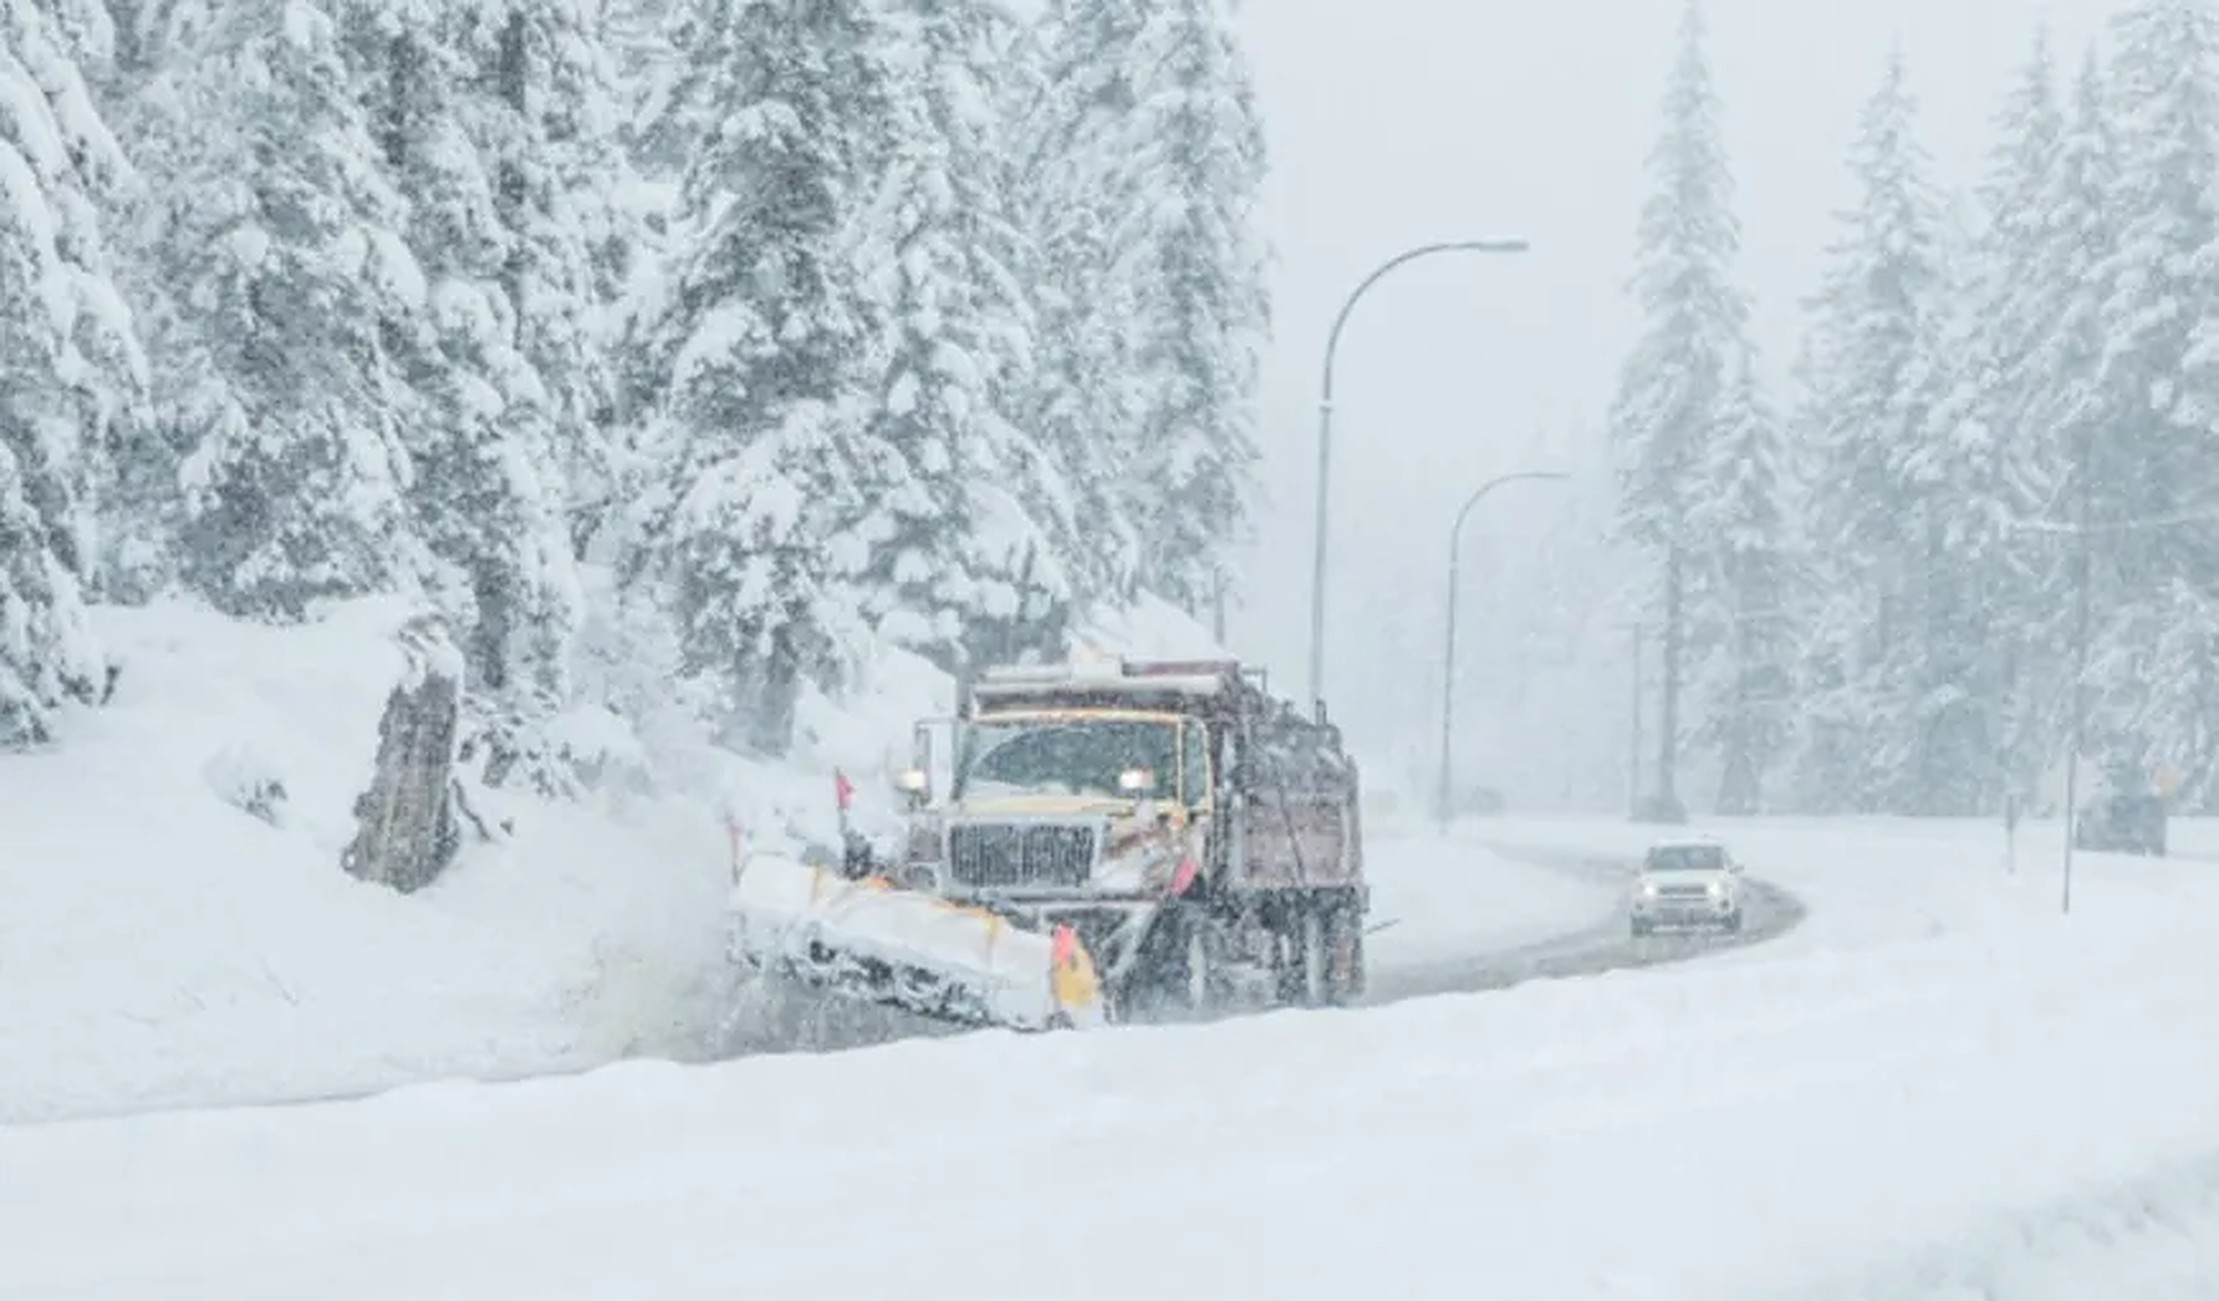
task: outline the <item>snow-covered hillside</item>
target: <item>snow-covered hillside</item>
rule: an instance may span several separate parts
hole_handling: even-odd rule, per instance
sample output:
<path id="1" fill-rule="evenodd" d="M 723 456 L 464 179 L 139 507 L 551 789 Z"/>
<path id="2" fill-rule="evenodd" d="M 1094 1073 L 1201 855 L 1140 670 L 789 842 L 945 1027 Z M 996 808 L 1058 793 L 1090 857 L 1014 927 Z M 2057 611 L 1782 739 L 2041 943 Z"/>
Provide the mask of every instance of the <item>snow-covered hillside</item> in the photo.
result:
<path id="1" fill-rule="evenodd" d="M 2155 885 L 2071 920 L 1971 909 L 1850 948 L 1760 948 L 1738 958 L 1350 1012 L 1277 1014 L 1216 1025 L 1032 1038 L 994 1034 L 696 1068 L 634 1063 L 574 1079 L 505 1086 L 443 1085 L 342 1105 L 0 1130 L 7 1194 L 35 1188 L 0 1214 L 0 1293 L 44 1297 L 282 1298 L 727 1296 L 970 1297 L 1044 1288 L 1073 1301 L 1141 1295 L 1627 1298 L 2194 1296 L 2219 1248 L 2219 1112 L 2209 1104 L 2219 1045 L 2219 911 Z M 1870 913 L 1894 897 L 1879 877 Z"/>
<path id="2" fill-rule="evenodd" d="M 681 1014 L 715 944 L 724 836 L 703 804 L 639 796 L 583 807 L 519 806 L 509 844 L 473 847 L 447 880 L 415 898 L 356 881 L 339 870 L 340 851 L 354 831 L 351 803 L 367 783 L 385 692 L 403 666 L 390 634 L 402 610 L 366 602 L 299 630 L 257 628 L 178 606 L 100 613 L 102 627 L 124 668 L 111 706 L 71 716 L 55 753 L 1 757 L 0 954 L 0 1120 L 354 1089 L 437 1075 L 581 1065 L 624 1051 L 647 1029 L 686 1033 Z M 286 795 L 273 826 L 235 807 L 229 796 L 268 779 L 282 783 Z"/>

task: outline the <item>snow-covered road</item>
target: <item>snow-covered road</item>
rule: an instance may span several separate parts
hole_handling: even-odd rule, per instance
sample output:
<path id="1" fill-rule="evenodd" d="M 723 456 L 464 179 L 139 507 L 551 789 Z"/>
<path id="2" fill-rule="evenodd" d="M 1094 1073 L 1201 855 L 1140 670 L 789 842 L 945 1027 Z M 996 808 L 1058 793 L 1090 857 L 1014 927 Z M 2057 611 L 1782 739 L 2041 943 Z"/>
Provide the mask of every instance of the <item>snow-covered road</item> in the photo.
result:
<path id="1" fill-rule="evenodd" d="M 693 1068 L 633 1063 L 567 1081 L 423 1087 L 360 1103 L 0 1130 L 0 1297 L 196 1299 L 777 1297 L 958 1299 L 1043 1292 L 1070 1301 L 1144 1296 L 1449 1298 L 2062 1297 L 2207 1295 L 2219 1254 L 2219 915 L 2208 883 L 2148 879 L 2069 919 L 2018 909 L 1980 865 L 1904 861 L 1929 879 L 1914 903 L 1897 872 L 1823 860 L 1813 839 L 1796 888 L 1812 899 L 1811 920 L 1787 939 L 1710 960 L 1343 1012 L 1281 1012 L 1212 1025 L 1045 1037 L 989 1034 Z M 1855 924 L 1827 928 L 1825 899 L 1843 902 Z"/>
<path id="2" fill-rule="evenodd" d="M 1635 941 L 1628 934 L 1623 902 L 1634 856 L 1611 847 L 1602 853 L 1560 847 L 1487 848 L 1469 834 L 1427 837 L 1397 858 L 1396 878 L 1432 861 L 1473 880 L 1472 890 L 1506 890 L 1516 898 L 1550 905 L 1526 914 L 1525 925 L 1436 945 L 1392 943 L 1393 928 L 1381 934 L 1366 1004 L 1380 1006 L 1415 998 L 1503 989 L 1532 980 L 1570 977 L 1712 957 L 1728 950 L 1769 943 L 1801 924 L 1807 910 L 1795 895 L 1766 880 L 1749 880 L 1746 924 L 1739 934 L 1663 933 Z M 1445 917 L 1452 936 L 1473 910 L 1438 913 L 1419 907 L 1419 916 Z M 1384 900 L 1394 902 L 1395 890 L 1387 889 Z"/>

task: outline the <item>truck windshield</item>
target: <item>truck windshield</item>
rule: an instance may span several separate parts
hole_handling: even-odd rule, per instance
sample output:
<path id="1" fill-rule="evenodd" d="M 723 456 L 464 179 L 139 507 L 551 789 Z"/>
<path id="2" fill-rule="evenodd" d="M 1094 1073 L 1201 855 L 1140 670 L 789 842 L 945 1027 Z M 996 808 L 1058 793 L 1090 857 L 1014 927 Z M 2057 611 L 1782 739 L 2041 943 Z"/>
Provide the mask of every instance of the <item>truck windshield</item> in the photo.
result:
<path id="1" fill-rule="evenodd" d="M 1724 869 L 1724 858 L 1721 850 L 1714 846 L 1687 845 L 1655 847 L 1649 852 L 1645 864 L 1646 871 L 1718 871 Z"/>
<path id="2" fill-rule="evenodd" d="M 1120 719 L 1065 719 L 985 722 L 966 729 L 962 758 L 952 794 L 956 798 L 1024 794 L 1131 797 L 1132 793 L 1119 790 L 1119 775 L 1132 768 L 1148 769 L 1154 776 L 1156 797 L 1175 795 L 1178 729 L 1173 722 Z"/>

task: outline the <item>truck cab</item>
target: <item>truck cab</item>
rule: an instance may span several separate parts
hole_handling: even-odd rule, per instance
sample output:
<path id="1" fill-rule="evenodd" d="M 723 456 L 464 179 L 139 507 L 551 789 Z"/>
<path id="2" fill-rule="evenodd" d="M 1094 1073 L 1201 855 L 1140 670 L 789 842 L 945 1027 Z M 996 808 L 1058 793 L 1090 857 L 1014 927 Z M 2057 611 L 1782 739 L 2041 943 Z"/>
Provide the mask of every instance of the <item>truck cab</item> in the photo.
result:
<path id="1" fill-rule="evenodd" d="M 1028 927 L 1069 925 L 1101 960 L 1110 986 L 1194 1007 L 1218 1001 L 1243 965 L 1285 972 L 1288 943 L 1308 954 L 1309 976 L 1282 978 L 1312 989 L 1331 985 L 1335 943 L 1347 968 L 1349 926 L 1359 935 L 1363 903 L 1353 767 L 1338 751 L 1338 732 L 1270 700 L 1257 677 L 1232 661 L 1096 662 L 992 670 L 970 685 L 958 717 L 920 727 L 917 760 L 900 780 L 912 803 L 902 882 L 952 901 L 994 910 Z"/>

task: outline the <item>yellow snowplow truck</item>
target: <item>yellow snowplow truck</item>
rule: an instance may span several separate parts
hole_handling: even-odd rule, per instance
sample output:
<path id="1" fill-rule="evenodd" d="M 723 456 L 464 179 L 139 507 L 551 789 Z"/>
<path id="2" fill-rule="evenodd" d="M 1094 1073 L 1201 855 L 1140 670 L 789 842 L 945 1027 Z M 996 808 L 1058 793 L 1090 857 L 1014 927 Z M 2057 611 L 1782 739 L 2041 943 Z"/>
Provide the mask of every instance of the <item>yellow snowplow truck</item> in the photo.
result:
<path id="1" fill-rule="evenodd" d="M 828 869 L 746 866 L 735 896 L 741 954 L 750 962 L 843 994 L 954 1021 L 1032 1030 L 1194 1014 L 1235 1006 L 1340 1005 L 1362 994 L 1366 911 L 1357 768 L 1321 707 L 1308 716 L 1269 695 L 1262 674 L 1231 661 L 1105 662 L 989 670 L 971 685 L 957 717 L 919 725 L 915 763 L 898 777 L 909 803 L 906 845 L 898 860 L 854 881 Z"/>

